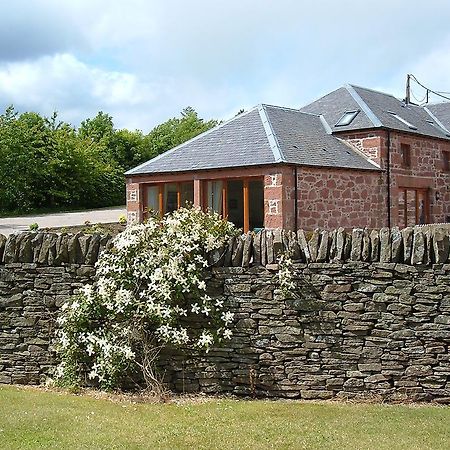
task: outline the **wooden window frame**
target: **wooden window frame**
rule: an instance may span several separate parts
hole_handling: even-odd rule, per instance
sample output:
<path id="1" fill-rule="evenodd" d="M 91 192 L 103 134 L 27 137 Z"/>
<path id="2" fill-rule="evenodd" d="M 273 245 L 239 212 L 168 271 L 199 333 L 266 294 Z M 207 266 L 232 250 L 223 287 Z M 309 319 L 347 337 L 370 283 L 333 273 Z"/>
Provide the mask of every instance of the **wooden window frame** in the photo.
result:
<path id="1" fill-rule="evenodd" d="M 147 188 L 153 186 L 158 186 L 159 190 L 158 195 L 159 213 L 162 218 L 165 213 L 164 204 L 164 190 L 166 184 L 177 184 L 177 208 L 181 208 L 181 188 L 182 184 L 187 183 L 191 183 L 193 180 L 185 180 L 187 181 L 182 181 L 175 183 L 169 183 L 171 182 L 166 183 L 162 182 L 158 183 L 143 183 L 143 215 L 144 221 L 148 216 L 148 211 L 146 210 L 148 201 L 148 193 Z"/>
<path id="2" fill-rule="evenodd" d="M 242 190 L 243 196 L 243 230 L 246 234 L 250 229 L 250 219 L 249 188 L 250 182 L 259 180 L 264 183 L 264 176 L 253 176 L 251 177 L 232 177 L 217 179 L 208 179 L 202 180 L 202 189 L 203 193 L 202 198 L 202 207 L 205 211 L 208 207 L 207 183 L 211 181 L 222 181 L 222 210 L 221 214 L 225 220 L 228 216 L 228 181 L 243 181 L 243 186 Z"/>

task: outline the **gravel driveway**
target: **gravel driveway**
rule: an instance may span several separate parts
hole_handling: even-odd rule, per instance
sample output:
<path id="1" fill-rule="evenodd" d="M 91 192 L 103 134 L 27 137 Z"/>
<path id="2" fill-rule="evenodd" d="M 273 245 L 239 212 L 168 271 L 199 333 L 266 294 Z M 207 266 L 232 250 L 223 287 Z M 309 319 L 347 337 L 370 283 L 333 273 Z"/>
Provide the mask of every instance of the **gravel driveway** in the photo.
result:
<path id="1" fill-rule="evenodd" d="M 87 220 L 91 223 L 111 223 L 118 222 L 119 216 L 126 214 L 126 207 L 116 207 L 112 208 L 108 208 L 78 212 L 57 213 L 40 215 L 26 216 L 7 218 L 0 218 L 0 234 L 7 235 L 20 231 L 28 230 L 30 224 L 37 223 L 40 228 L 46 228 L 61 227 L 77 225 L 83 225 Z"/>

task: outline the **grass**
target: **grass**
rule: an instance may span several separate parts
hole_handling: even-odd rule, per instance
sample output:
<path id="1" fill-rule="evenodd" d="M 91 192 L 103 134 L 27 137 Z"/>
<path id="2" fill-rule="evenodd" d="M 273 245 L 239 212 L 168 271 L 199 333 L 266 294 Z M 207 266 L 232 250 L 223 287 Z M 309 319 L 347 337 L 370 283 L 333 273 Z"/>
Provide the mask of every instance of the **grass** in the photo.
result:
<path id="1" fill-rule="evenodd" d="M 200 402 L 188 401 L 167 404 L 135 403 L 127 401 L 116 401 L 20 387 L 0 385 L 0 449 L 56 448 L 73 449 L 131 449 L 138 448 L 161 449 L 300 449 L 304 448 L 341 449 L 450 449 L 450 407 L 338 403 L 334 402 L 250 401 L 226 399 L 212 399 Z"/>

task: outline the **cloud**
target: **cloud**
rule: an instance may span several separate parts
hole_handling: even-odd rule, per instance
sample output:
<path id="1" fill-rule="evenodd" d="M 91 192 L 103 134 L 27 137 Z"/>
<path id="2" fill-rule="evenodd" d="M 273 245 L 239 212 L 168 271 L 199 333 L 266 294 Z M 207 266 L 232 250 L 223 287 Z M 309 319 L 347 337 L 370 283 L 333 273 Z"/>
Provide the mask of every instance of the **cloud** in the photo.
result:
<path id="1" fill-rule="evenodd" d="M 239 110 L 263 102 L 298 107 L 347 82 L 382 89 L 402 95 L 405 73 L 412 72 L 433 86 L 450 91 L 450 81 L 447 76 L 450 33 L 447 22 L 450 12 L 450 3 L 443 0 L 429 0 L 426 5 L 404 0 L 300 2 L 296 0 L 220 0 L 166 1 L 146 0 L 78 0 L 74 3 L 54 0 L 19 0 L 7 5 L 0 18 L 0 83 L 0 107 L 13 102 L 22 109 L 34 109 L 48 114 L 55 109 L 59 110 L 63 119 L 77 123 L 101 109 L 113 115 L 118 126 L 137 127 L 146 130 L 176 114 L 187 105 L 193 106 L 205 118 L 229 118 Z"/>

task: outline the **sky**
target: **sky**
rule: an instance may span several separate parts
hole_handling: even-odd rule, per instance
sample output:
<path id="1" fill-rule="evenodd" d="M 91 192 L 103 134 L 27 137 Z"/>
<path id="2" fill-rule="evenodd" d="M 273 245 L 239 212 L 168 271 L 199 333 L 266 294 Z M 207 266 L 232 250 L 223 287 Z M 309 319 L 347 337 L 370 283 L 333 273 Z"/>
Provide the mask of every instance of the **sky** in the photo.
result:
<path id="1" fill-rule="evenodd" d="M 191 106 L 205 119 L 230 119 L 240 110 L 264 103 L 298 108 L 347 83 L 381 90 L 404 98 L 406 73 L 412 73 L 424 84 L 438 91 L 450 91 L 450 2 L 446 0 L 314 0 L 121 0 L 0 0 L 0 111 L 12 103 L 19 112 L 34 111 L 47 115 L 57 111 L 60 119 L 76 125 L 101 110 L 112 115 L 117 128 L 139 129 L 146 133 L 156 125 L 179 114 L 185 106 Z M 413 92 L 420 101 L 424 90 L 413 84 Z"/>

